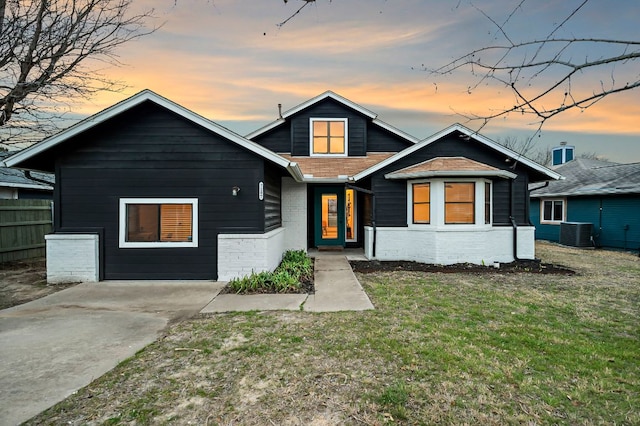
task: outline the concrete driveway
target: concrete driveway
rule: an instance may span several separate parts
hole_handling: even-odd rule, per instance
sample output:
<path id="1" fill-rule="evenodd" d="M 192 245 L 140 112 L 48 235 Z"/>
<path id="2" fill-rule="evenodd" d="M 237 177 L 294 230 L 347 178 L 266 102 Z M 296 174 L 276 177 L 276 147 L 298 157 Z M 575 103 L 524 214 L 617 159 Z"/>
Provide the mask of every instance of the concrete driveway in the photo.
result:
<path id="1" fill-rule="evenodd" d="M 99 283 L 82 284 L 25 304 L 0 311 L 0 425 L 13 425 L 25 421 L 70 395 L 158 338 L 164 328 L 170 323 L 197 313 L 217 295 L 225 284 L 208 281 L 126 281 L 111 281 Z"/>

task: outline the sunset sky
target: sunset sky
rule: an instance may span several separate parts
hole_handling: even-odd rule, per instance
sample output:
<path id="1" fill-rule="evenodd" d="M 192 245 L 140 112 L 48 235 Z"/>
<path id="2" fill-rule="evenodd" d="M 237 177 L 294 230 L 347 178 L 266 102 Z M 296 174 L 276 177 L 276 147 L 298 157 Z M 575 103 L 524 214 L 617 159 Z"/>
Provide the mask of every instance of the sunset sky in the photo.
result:
<path id="1" fill-rule="evenodd" d="M 280 29 L 277 25 L 301 7 L 301 0 L 261 0 L 177 0 L 139 0 L 135 7 L 155 8 L 156 24 L 164 24 L 154 34 L 127 44 L 118 51 L 123 66 L 103 70 L 108 76 L 122 80 L 130 86 L 123 93 L 102 95 L 87 103 L 73 105 L 74 112 L 87 116 L 141 90 L 148 88 L 232 130 L 244 135 L 276 119 L 278 102 L 286 110 L 327 90 L 331 90 L 379 114 L 380 119 L 418 138 L 424 138 L 456 122 L 476 130 L 480 123 L 468 121 L 457 112 L 485 114 L 494 109 L 512 105 L 513 96 L 498 85 L 483 86 L 469 95 L 466 88 L 474 81 L 468 71 L 437 77 L 422 70 L 443 65 L 458 56 L 491 42 L 497 30 L 468 0 L 437 1 L 415 0 L 320 0 L 310 5 Z M 535 140 L 540 148 L 556 146 L 563 140 L 576 147 L 577 153 L 594 152 L 617 162 L 640 162 L 640 91 L 636 90 L 609 97 L 585 111 L 568 111 L 547 122 L 540 137 Z M 597 37 L 637 40 L 640 5 L 636 0 L 616 0 L 608 2 L 592 0 L 563 29 L 562 36 Z M 582 1 L 571 0 L 544 2 L 529 0 L 514 16 L 508 28 L 511 38 L 522 40 L 546 34 Z M 531 117 L 512 117 L 493 121 L 480 132 L 491 138 L 526 138 L 536 130 Z M 521 0 L 479 0 L 472 4 L 501 23 Z M 640 67 L 637 61 L 606 70 L 594 80 L 638 80 Z M 589 58 L 601 57 L 602 52 L 588 51 Z M 573 86 L 573 90 L 589 90 L 593 88 Z"/>

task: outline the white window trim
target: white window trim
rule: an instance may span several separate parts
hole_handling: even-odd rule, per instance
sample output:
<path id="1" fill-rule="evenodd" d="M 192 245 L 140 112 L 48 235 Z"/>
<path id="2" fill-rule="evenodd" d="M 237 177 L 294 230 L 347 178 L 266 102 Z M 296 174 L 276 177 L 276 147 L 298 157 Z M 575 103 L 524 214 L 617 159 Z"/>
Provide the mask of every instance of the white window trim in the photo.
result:
<path id="1" fill-rule="evenodd" d="M 348 157 L 348 118 L 329 118 L 311 117 L 309 123 L 309 139 L 310 157 Z M 345 148 L 343 154 L 320 154 L 314 153 L 313 146 L 314 141 L 313 130 L 313 125 L 315 121 L 343 122 L 345 131 L 345 142 L 344 140 Z"/>
<path id="2" fill-rule="evenodd" d="M 541 198 L 540 201 L 540 223 L 543 224 L 554 225 L 558 225 L 562 223 L 562 222 L 566 222 L 567 208 L 567 203 L 566 198 Z M 563 206 L 562 219 L 560 220 L 544 220 L 544 206 L 545 202 L 554 202 L 556 201 L 561 201 Z M 552 214 L 553 217 L 553 211 Z"/>
<path id="3" fill-rule="evenodd" d="M 485 183 L 489 183 L 493 189 L 492 180 L 477 178 L 437 178 L 435 179 L 429 179 L 411 180 L 407 181 L 407 224 L 409 228 L 423 229 L 427 227 L 431 229 L 454 230 L 487 229 L 492 227 L 493 205 L 493 197 L 491 193 L 491 215 L 489 223 L 484 223 L 484 201 Z M 444 186 L 446 182 L 471 182 L 475 183 L 475 203 L 474 207 L 475 213 L 474 217 L 475 223 L 471 224 L 445 224 L 444 217 L 445 200 Z M 413 197 L 412 184 L 430 183 L 430 223 L 413 223 Z"/>
<path id="4" fill-rule="evenodd" d="M 119 206 L 119 248 L 171 248 L 198 247 L 198 198 L 121 198 Z M 126 216 L 127 212 L 126 208 L 128 204 L 192 204 L 192 241 L 188 242 L 130 242 L 126 241 L 126 227 L 127 223 Z"/>

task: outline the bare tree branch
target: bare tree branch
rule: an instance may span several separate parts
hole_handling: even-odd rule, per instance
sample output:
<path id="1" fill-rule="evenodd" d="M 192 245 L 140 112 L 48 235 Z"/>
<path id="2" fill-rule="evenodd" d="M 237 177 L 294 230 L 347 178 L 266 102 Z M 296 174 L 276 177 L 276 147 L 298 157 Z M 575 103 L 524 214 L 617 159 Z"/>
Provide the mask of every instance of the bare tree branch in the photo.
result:
<path id="1" fill-rule="evenodd" d="M 88 97 L 100 91 L 117 91 L 125 87 L 122 83 L 103 77 L 95 67 L 95 63 L 119 64 L 115 51 L 121 45 L 156 30 L 145 27 L 147 19 L 152 17 L 152 10 L 137 14 L 129 14 L 133 0 L 0 0 L 0 135 L 2 144 L 25 142 L 30 138 L 40 138 L 57 128 L 54 120 L 67 111 L 66 101 L 79 97 Z"/>
<path id="2" fill-rule="evenodd" d="M 468 119 L 480 121 L 483 128 L 490 120 L 500 117 L 505 117 L 513 113 L 534 116 L 538 126 L 538 132 L 547 120 L 567 110 L 576 109 L 584 110 L 608 96 L 640 87 L 640 74 L 637 67 L 633 67 L 640 58 L 640 41 L 600 38 L 563 37 L 556 35 L 568 22 L 576 17 L 590 0 L 584 0 L 556 25 L 545 37 L 516 42 L 514 37 L 506 30 L 506 24 L 513 19 L 516 13 L 521 11 L 526 0 L 522 0 L 501 24 L 478 8 L 478 11 L 496 27 L 496 43 L 473 50 L 436 69 L 426 69 L 431 75 L 449 75 L 457 71 L 468 70 L 476 80 L 466 89 L 470 94 L 491 81 L 508 88 L 514 96 L 513 106 L 483 114 L 461 114 Z M 597 82 L 585 81 L 594 74 L 609 76 L 606 82 L 601 77 Z M 631 79 L 617 79 L 616 74 L 622 74 L 621 69 L 632 73 Z M 608 52 L 600 57 L 590 58 L 586 52 L 603 52 Z"/>

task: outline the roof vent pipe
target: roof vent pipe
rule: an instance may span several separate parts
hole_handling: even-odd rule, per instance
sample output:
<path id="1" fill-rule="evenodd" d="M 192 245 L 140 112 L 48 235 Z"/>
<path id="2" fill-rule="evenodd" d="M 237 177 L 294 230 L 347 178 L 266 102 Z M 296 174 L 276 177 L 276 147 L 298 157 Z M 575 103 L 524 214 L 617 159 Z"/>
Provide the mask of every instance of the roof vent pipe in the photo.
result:
<path id="1" fill-rule="evenodd" d="M 281 119 L 283 118 L 282 113 L 282 104 L 280 103 L 278 103 L 278 118 Z"/>

